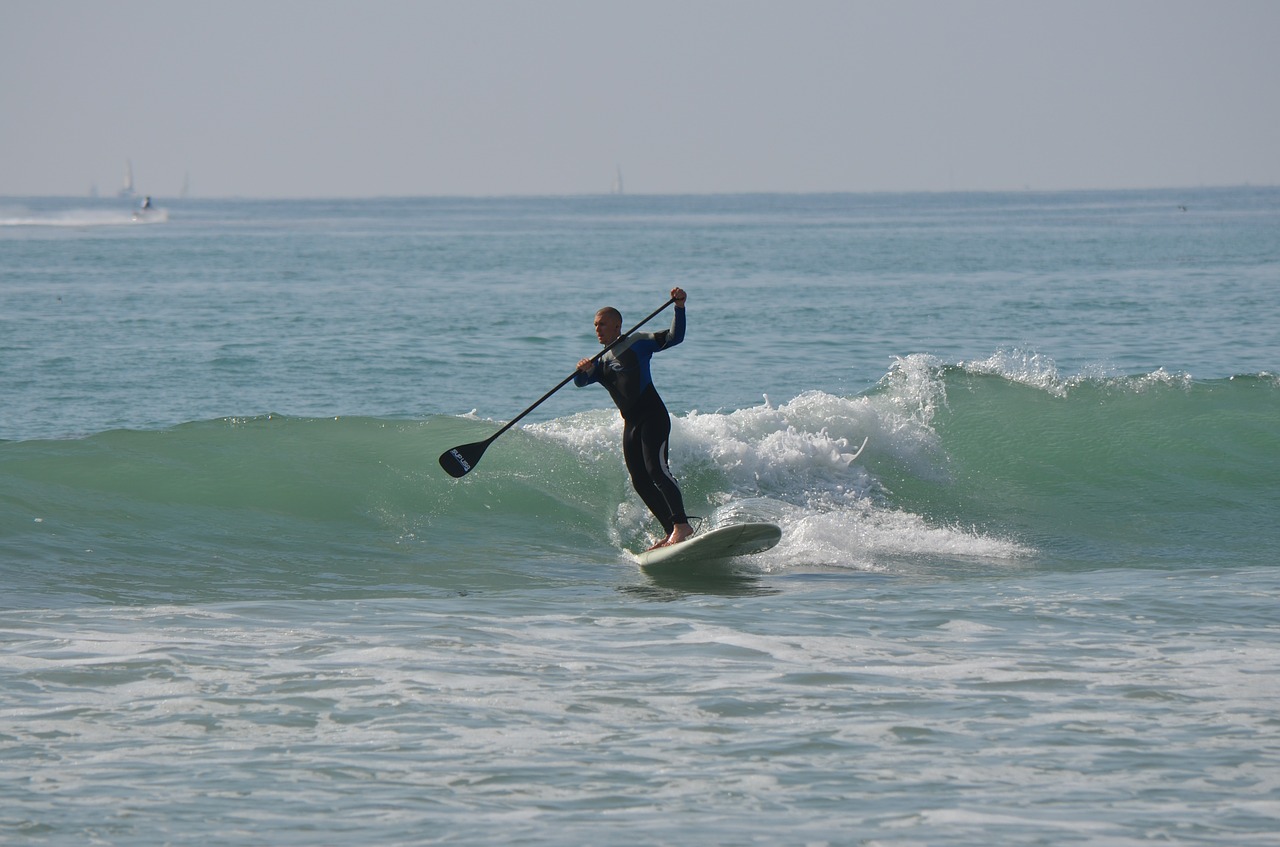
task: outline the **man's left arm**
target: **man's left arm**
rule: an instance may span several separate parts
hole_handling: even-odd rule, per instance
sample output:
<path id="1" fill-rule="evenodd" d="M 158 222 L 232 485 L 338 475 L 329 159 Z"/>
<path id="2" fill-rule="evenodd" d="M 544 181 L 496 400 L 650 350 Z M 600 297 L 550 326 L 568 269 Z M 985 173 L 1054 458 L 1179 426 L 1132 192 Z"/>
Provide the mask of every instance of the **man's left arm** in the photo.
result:
<path id="1" fill-rule="evenodd" d="M 666 333 L 667 337 L 661 349 L 667 349 L 680 343 L 684 340 L 686 325 L 685 303 L 688 295 L 682 288 L 676 287 L 670 292 L 675 304 L 671 329 Z"/>

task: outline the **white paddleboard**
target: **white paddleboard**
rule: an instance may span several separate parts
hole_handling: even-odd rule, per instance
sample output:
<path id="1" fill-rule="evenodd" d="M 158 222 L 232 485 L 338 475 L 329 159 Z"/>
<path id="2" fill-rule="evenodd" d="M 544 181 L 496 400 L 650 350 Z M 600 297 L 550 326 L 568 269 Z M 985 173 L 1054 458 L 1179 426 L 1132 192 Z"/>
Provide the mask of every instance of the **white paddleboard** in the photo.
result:
<path id="1" fill-rule="evenodd" d="M 762 552 L 775 546 L 781 538 L 781 528 L 775 524 L 762 522 L 751 522 L 723 526 L 698 534 L 683 542 L 636 554 L 636 561 L 646 569 L 660 566 L 665 568 L 699 562 L 721 560 Z"/>

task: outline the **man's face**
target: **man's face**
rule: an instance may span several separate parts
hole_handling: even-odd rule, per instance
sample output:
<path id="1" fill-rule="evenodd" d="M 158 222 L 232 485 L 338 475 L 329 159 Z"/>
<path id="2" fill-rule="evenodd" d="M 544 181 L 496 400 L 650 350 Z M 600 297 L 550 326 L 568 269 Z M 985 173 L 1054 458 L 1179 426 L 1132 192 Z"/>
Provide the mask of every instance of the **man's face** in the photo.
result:
<path id="1" fill-rule="evenodd" d="M 594 325 L 597 338 L 602 345 L 607 345 L 617 340 L 621 332 L 621 319 L 610 312 L 602 312 L 595 316 Z"/>

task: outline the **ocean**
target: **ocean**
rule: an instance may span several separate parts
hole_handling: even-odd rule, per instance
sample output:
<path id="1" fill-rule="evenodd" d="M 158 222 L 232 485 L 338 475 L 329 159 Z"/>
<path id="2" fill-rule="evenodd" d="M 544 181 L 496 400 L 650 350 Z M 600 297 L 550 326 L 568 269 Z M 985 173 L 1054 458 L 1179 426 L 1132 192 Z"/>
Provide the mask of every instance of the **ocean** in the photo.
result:
<path id="1" fill-rule="evenodd" d="M 1056 193 L 316 200 L 162 200 L 141 220 L 119 199 L 0 199 L 0 843 L 43 845 L 605 844 L 702 845 L 1280 844 L 1280 188 L 1240 188 Z M 661 305 L 675 284 L 689 291 L 687 340 L 653 358 L 655 380 L 674 417 L 670 459 L 690 512 L 713 524 L 737 517 L 779 523 L 782 543 L 719 574 L 648 576 L 631 559 L 657 532 L 625 478 L 618 416 L 601 388 L 565 386 L 492 444 L 474 471 L 455 481 L 436 462 L 443 450 L 489 437 L 594 354 L 593 313 L 613 304 L 629 326 Z"/>

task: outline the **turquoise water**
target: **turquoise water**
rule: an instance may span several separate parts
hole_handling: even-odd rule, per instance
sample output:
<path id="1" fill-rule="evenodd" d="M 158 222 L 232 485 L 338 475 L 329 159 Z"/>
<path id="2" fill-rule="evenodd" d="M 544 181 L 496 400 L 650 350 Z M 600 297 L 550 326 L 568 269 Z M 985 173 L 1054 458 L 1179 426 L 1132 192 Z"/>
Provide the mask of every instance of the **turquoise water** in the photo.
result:
<path id="1" fill-rule="evenodd" d="M 1272 843 L 1280 822 L 1280 617 L 1280 486 L 1280 189 L 1239 189 L 1061 194 L 549 198 L 332 201 L 164 201 L 156 223 L 138 223 L 117 201 L 0 199 L 0 761 L 0 839 L 37 844 L 595 843 L 706 844 Z M 486 438 L 594 353 L 593 311 L 612 303 L 630 324 L 659 306 L 676 283 L 690 290 L 688 340 L 654 359 L 655 378 L 675 415 L 671 461 L 694 514 L 767 518 L 784 527 L 782 544 L 718 577 L 646 577 L 628 558 L 655 530 L 624 479 L 617 416 L 602 390 L 565 388 L 491 446 L 475 472 L 453 481 L 435 463 L 443 449 Z"/>

